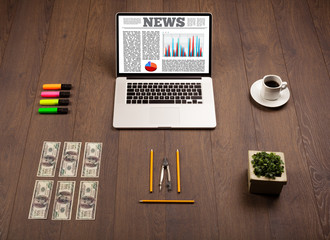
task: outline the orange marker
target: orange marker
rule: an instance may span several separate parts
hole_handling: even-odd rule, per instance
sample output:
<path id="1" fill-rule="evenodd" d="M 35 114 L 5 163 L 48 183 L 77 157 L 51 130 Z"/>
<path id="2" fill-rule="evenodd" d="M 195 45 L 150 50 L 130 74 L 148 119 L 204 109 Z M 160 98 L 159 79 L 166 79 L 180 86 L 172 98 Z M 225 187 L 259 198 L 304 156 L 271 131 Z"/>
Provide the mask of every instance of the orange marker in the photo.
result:
<path id="1" fill-rule="evenodd" d="M 44 84 L 43 87 L 44 90 L 70 90 L 72 86 L 71 84 Z"/>

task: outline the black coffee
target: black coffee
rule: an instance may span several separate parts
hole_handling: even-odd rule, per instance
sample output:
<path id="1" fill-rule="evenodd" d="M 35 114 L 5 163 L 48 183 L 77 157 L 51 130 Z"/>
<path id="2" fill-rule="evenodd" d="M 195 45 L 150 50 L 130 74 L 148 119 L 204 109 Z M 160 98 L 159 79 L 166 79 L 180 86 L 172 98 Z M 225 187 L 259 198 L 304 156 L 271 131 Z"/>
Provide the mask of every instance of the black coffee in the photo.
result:
<path id="1" fill-rule="evenodd" d="M 274 88 L 279 87 L 279 84 L 275 81 L 269 81 L 265 82 L 265 84 L 266 86 Z"/>

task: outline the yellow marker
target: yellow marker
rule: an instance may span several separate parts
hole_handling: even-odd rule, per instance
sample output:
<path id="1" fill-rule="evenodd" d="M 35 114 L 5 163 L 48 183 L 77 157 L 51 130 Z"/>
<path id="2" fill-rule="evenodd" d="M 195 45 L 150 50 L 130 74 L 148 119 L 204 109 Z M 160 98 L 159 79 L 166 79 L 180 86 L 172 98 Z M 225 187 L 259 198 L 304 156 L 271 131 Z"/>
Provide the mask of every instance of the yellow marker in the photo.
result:
<path id="1" fill-rule="evenodd" d="M 69 100 L 65 99 L 41 99 L 40 101 L 40 105 L 53 106 L 65 106 L 69 104 Z"/>
<path id="2" fill-rule="evenodd" d="M 153 190 L 153 149 L 151 149 L 150 154 L 150 191 L 152 194 Z"/>
<path id="3" fill-rule="evenodd" d="M 192 204 L 196 202 L 193 200 L 141 200 L 138 202 L 143 203 L 187 203 Z"/>
<path id="4" fill-rule="evenodd" d="M 180 183 L 180 168 L 179 155 L 179 151 L 178 148 L 176 152 L 177 162 L 177 186 L 178 190 L 177 190 L 179 194 L 181 192 Z"/>

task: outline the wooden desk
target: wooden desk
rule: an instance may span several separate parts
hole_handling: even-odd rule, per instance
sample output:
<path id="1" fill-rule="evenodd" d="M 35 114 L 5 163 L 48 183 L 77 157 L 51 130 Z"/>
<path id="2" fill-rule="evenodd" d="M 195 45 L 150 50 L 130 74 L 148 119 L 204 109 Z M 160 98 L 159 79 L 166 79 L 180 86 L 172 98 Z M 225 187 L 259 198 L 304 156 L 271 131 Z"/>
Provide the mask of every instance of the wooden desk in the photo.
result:
<path id="1" fill-rule="evenodd" d="M 329 112 L 330 30 L 330 5 L 328 0 L 278 0 L 205 0 L 134 1 L 76 0 L 15 0 L 0 2 L 0 164 L 0 239 L 326 239 L 330 239 L 329 208 L 330 170 L 329 156 L 330 118 Z M 138 11 L 213 12 L 213 74 L 217 120 L 218 126 L 213 130 L 115 130 L 112 125 L 115 78 L 115 12 Z M 75 217 L 77 198 L 74 199 L 72 221 L 52 221 L 49 213 L 47 220 L 28 220 L 28 213 L 43 141 L 58 141 L 91 141 L 103 142 L 103 148 L 96 221 L 76 221 Z M 247 158 L 249 149 L 279 151 L 285 152 L 289 181 L 278 198 L 247 193 Z M 291 98 L 285 106 L 275 110 L 259 106 L 249 97 L 249 89 L 252 83 L 267 74 L 276 74 L 289 83 Z M 39 115 L 37 110 L 43 83 L 73 83 L 70 111 L 67 115 Z M 181 193 L 160 191 L 149 194 L 149 150 L 154 148 L 154 183 L 157 187 L 162 157 L 167 156 L 173 167 L 172 179 L 176 184 L 175 163 L 175 151 L 180 148 L 181 176 Z M 157 205 L 139 204 L 139 199 L 193 199 L 197 202 L 192 205 Z M 59 180 L 57 171 L 54 182 Z M 82 178 L 78 176 L 75 181 L 80 182 Z"/>

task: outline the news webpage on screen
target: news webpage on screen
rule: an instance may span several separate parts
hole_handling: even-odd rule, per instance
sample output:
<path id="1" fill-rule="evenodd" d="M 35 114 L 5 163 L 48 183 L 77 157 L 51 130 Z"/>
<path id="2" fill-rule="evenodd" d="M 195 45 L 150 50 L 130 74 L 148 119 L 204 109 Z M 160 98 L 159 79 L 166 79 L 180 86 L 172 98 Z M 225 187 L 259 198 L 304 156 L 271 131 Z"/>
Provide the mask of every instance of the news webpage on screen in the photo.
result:
<path id="1" fill-rule="evenodd" d="M 118 61 L 119 73 L 132 73 L 139 74 L 166 73 L 170 74 L 191 73 L 209 74 L 209 67 L 210 20 L 210 15 L 178 15 L 174 16 L 170 15 L 154 15 L 150 16 L 138 15 L 119 15 L 117 20 L 118 22 L 118 45 Z"/>

